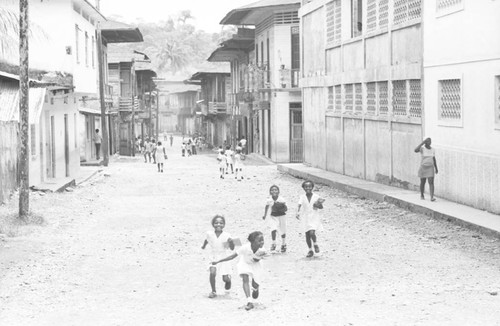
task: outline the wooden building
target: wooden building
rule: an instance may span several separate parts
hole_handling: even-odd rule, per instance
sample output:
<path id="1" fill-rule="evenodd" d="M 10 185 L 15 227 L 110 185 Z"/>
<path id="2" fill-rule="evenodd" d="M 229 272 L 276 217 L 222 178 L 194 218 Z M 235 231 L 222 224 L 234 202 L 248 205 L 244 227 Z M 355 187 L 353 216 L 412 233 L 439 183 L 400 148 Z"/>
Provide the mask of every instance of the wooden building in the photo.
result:
<path id="1" fill-rule="evenodd" d="M 232 10 L 222 19 L 221 25 L 254 26 L 254 43 L 253 48 L 248 54 L 248 64 L 238 67 L 233 64 L 233 73 L 243 80 L 239 82 L 240 89 L 237 93 L 244 94 L 243 98 L 251 99 L 251 124 L 252 129 L 251 144 L 252 150 L 269 158 L 275 162 L 301 162 L 303 157 L 302 124 L 302 98 L 299 80 L 301 66 L 300 55 L 300 35 L 299 30 L 300 20 L 298 14 L 300 0 L 263 0 Z M 237 102 L 249 102 L 241 100 L 241 95 Z M 237 107 L 249 108 L 244 105 Z"/>

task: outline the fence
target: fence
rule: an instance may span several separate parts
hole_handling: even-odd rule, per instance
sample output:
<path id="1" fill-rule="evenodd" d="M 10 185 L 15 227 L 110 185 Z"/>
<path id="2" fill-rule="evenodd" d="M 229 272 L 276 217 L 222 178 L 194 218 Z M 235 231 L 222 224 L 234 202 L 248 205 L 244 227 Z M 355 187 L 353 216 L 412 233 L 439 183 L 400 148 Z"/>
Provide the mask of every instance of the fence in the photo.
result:
<path id="1" fill-rule="evenodd" d="M 0 121 L 0 204 L 6 202 L 10 195 L 18 186 L 18 135 L 19 129 L 18 122 L 8 122 Z"/>

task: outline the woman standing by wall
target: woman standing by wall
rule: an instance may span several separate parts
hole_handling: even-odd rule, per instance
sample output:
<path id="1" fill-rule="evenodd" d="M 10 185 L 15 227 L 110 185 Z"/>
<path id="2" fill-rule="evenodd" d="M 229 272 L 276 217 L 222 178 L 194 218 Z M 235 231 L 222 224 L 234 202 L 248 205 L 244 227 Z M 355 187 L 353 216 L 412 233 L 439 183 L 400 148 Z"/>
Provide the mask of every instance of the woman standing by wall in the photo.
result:
<path id="1" fill-rule="evenodd" d="M 425 199 L 424 195 L 426 180 L 428 180 L 429 184 L 430 191 L 431 201 L 435 201 L 434 194 L 434 177 L 438 172 L 437 164 L 435 156 L 435 150 L 431 146 L 431 138 L 426 138 L 423 142 L 416 147 L 414 151 L 421 154 L 421 162 L 420 167 L 418 172 L 418 176 L 420 179 L 420 185 L 421 199 L 424 200 Z"/>

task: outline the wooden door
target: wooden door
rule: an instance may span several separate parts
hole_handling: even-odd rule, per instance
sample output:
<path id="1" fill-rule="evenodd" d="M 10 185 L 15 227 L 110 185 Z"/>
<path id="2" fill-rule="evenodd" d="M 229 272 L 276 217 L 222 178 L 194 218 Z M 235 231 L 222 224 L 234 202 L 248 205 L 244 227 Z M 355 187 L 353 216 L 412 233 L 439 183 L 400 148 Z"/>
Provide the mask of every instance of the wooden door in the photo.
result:
<path id="1" fill-rule="evenodd" d="M 119 151 L 120 155 L 127 156 L 132 156 L 132 148 L 131 143 L 132 135 L 131 124 L 127 122 L 125 123 L 120 123 L 119 138 L 120 146 Z"/>
<path id="2" fill-rule="evenodd" d="M 302 114 L 302 110 L 298 108 L 291 108 L 290 111 L 290 162 L 295 163 L 299 163 L 303 161 L 303 131 Z M 299 103 L 291 103 L 289 107 L 297 107 Z"/>

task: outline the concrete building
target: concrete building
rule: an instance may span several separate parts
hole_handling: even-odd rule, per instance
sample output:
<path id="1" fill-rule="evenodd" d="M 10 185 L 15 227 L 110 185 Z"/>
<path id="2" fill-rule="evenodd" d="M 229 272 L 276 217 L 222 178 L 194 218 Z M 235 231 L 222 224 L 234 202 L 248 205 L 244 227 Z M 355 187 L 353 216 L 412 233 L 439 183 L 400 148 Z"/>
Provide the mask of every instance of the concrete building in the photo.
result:
<path id="1" fill-rule="evenodd" d="M 422 13 L 420 0 L 314 0 L 304 2 L 299 12 L 301 19 L 302 58 L 303 68 L 301 84 L 303 90 L 304 134 L 305 162 L 313 166 L 345 175 L 412 189 L 420 182 L 416 174 L 419 164 L 419 157 L 412 151 L 422 139 Z"/>
<path id="2" fill-rule="evenodd" d="M 499 214 L 500 210 L 500 39 L 500 1 L 447 1 L 440 0 L 429 2 L 423 2 L 423 18 L 424 88 L 424 135 L 432 138 L 438 162 L 439 174 L 436 179 L 436 192 L 438 196 Z"/>
<path id="3" fill-rule="evenodd" d="M 254 152 L 262 154 L 275 162 L 301 162 L 303 155 L 302 126 L 302 99 L 299 79 L 301 66 L 300 55 L 300 40 L 298 11 L 300 6 L 300 0 L 263 0 L 230 11 L 221 21 L 222 25 L 254 26 L 254 49 L 248 53 L 248 64 L 244 67 L 239 66 L 239 71 L 233 71 L 245 82 L 241 82 L 240 87 L 244 84 L 246 89 L 240 91 L 247 93 L 252 97 L 251 138 L 251 146 Z M 233 64 L 233 70 L 238 70 Z"/>

